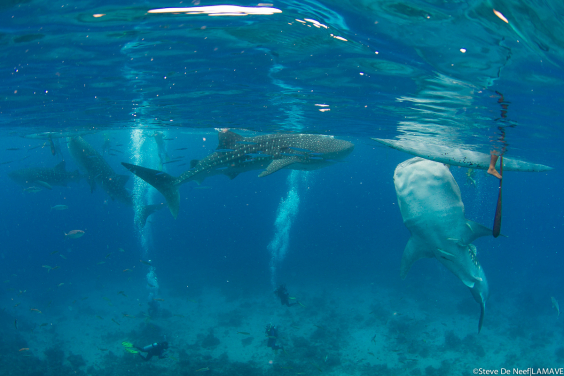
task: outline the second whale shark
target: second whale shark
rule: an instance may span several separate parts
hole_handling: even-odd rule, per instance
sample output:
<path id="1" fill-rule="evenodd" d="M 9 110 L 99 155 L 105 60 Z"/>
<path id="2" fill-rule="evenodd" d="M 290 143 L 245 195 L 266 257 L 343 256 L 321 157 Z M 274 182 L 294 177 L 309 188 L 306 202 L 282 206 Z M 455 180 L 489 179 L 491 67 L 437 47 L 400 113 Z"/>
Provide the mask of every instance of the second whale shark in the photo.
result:
<path id="1" fill-rule="evenodd" d="M 81 168 L 85 171 L 87 180 L 93 193 L 97 183 L 101 185 L 104 191 L 112 198 L 124 203 L 129 206 L 134 207 L 132 194 L 124 187 L 130 177 L 126 175 L 118 175 L 100 154 L 100 153 L 81 137 L 77 136 L 68 139 L 68 147 L 71 154 Z M 147 217 L 164 206 L 161 204 L 142 206 L 141 209 L 139 219 L 141 227 L 145 225 Z"/>
<path id="2" fill-rule="evenodd" d="M 178 214 L 180 201 L 178 188 L 181 184 L 191 181 L 201 183 L 204 179 L 216 175 L 225 175 L 232 179 L 241 173 L 254 170 L 263 170 L 258 177 L 264 177 L 284 168 L 299 170 L 312 170 L 331 165 L 350 154 L 354 148 L 354 144 L 348 141 L 337 139 L 331 136 L 307 134 L 271 134 L 252 137 L 245 137 L 223 128 L 219 133 L 219 143 L 215 152 L 200 160 L 192 160 L 190 169 L 178 177 L 174 177 L 164 172 L 122 162 L 126 168 L 158 190 L 165 197 L 172 215 L 176 218 Z"/>
<path id="3" fill-rule="evenodd" d="M 404 250 L 401 263 L 401 277 L 405 278 L 413 263 L 422 258 L 435 258 L 459 278 L 470 290 L 475 300 L 480 304 L 481 310 L 478 328 L 479 333 L 483 324 L 485 305 L 489 295 L 489 286 L 483 269 L 478 261 L 476 248 L 472 243 L 477 237 L 492 235 L 492 231 L 484 226 L 465 218 L 460 190 L 450 171 L 444 164 L 416 157 L 397 165 L 394 175 L 394 182 L 400 209 L 405 226 L 409 229 L 411 236 Z"/>

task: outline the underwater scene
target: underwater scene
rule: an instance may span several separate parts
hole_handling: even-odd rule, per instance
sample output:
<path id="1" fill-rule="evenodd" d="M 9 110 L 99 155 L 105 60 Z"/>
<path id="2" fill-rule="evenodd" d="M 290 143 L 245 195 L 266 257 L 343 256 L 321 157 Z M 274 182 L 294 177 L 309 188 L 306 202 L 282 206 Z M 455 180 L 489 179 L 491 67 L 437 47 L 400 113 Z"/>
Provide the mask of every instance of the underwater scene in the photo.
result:
<path id="1" fill-rule="evenodd" d="M 183 375 L 265 376 L 270 375 L 564 375 L 564 318 L 560 319 L 560 301 L 564 302 L 564 233 L 563 165 L 564 3 L 559 1 L 471 0 L 467 1 L 309 0 L 261 3 L 206 0 L 107 1 L 1 0 L 0 15 L 0 375 Z"/>

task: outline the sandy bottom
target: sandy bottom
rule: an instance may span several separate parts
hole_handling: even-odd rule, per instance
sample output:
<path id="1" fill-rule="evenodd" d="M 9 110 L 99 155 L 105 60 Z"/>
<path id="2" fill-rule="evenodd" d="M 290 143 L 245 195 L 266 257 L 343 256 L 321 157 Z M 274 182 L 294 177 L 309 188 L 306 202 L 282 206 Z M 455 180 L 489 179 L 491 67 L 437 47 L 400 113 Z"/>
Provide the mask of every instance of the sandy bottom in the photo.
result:
<path id="1" fill-rule="evenodd" d="M 465 296 L 420 296 L 412 291 L 401 291 L 371 284 L 357 286 L 288 286 L 288 290 L 302 304 L 291 307 L 282 306 L 272 293 L 256 294 L 221 288 L 203 288 L 197 293 L 167 295 L 167 289 L 161 287 L 159 314 L 149 318 L 146 291 L 127 291 L 127 286 L 95 291 L 69 302 L 66 307 L 48 308 L 40 313 L 32 310 L 20 315 L 19 332 L 29 350 L 19 351 L 18 355 L 36 357 L 46 362 L 53 346 L 64 353 L 63 365 L 79 373 L 108 374 L 108 367 L 150 369 L 149 373 L 250 375 L 273 374 L 380 375 L 393 374 L 420 375 L 471 374 L 474 367 L 483 369 L 557 367 L 564 365 L 563 318 L 558 319 L 555 311 L 547 310 L 547 314 L 534 319 L 524 318 L 515 307 L 515 300 L 508 297 L 489 308 L 482 333 L 477 333 L 479 309 L 468 292 Z M 170 346 L 166 359 L 153 359 L 145 363 L 138 355 L 126 353 L 121 344 L 124 340 L 142 346 L 163 340 L 165 334 Z M 286 350 L 276 352 L 266 346 L 265 326 L 270 323 L 278 325 L 280 338 L 279 342 Z"/>

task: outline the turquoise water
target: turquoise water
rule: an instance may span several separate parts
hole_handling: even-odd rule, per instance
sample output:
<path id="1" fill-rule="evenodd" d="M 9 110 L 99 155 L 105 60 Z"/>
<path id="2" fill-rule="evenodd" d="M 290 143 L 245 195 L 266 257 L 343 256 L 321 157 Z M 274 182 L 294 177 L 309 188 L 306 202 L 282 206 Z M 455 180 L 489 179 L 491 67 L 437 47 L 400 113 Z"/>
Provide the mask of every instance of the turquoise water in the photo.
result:
<path id="1" fill-rule="evenodd" d="M 154 9 L 224 5 L 210 2 L 84 2 L 0 1 L 0 239 L 0 334 L 0 375 L 214 374 L 219 375 L 405 375 L 472 374 L 475 368 L 490 370 L 560 367 L 564 364 L 563 325 L 552 299 L 564 302 L 561 239 L 564 212 L 561 196 L 563 44 L 561 1 L 408 1 L 283 1 L 275 3 L 231 3 L 246 9 L 149 12 Z M 482 331 L 478 334 L 479 306 L 462 282 L 436 258 L 416 262 L 405 279 L 400 278 L 401 255 L 411 235 L 402 221 L 393 176 L 397 165 L 414 156 L 376 143 L 372 138 L 414 142 L 429 150 L 435 145 L 489 154 L 492 150 L 509 158 L 552 167 L 552 172 L 504 172 L 502 238 L 484 237 L 474 241 L 490 290 Z M 156 178 L 177 177 L 214 152 L 225 127 L 244 137 L 303 133 L 334 137 L 355 144 L 351 154 L 328 157 L 308 146 L 282 150 L 279 158 L 308 158 L 311 163 L 328 162 L 314 171 L 293 170 L 298 163 L 259 178 L 266 165 L 234 175 L 212 177 L 179 185 L 178 217 L 174 218 L 164 196 L 123 167 L 122 162 L 154 169 Z M 467 218 L 492 228 L 500 181 L 481 170 L 451 165 L 450 172 L 460 188 Z M 171 344 L 166 358 L 147 361 L 124 350 L 123 341 L 140 346 L 165 340 Z M 13 176 L 29 168 L 46 173 L 79 171 L 62 185 L 43 177 L 25 182 Z M 268 347 L 264 328 L 269 322 L 278 326 L 282 352 Z M 283 307 L 272 291 L 284 283 L 297 305 Z M 159 205 L 143 227 L 139 225 L 146 205 Z M 262 154 L 249 151 L 243 166 L 258 164 Z M 250 139 L 226 147 L 222 153 L 259 143 Z M 236 162 L 213 167 L 218 175 L 230 173 Z M 81 238 L 65 237 L 71 230 L 85 231 Z M 85 144 L 72 150 L 80 135 Z M 88 163 L 102 161 L 89 172 Z"/>

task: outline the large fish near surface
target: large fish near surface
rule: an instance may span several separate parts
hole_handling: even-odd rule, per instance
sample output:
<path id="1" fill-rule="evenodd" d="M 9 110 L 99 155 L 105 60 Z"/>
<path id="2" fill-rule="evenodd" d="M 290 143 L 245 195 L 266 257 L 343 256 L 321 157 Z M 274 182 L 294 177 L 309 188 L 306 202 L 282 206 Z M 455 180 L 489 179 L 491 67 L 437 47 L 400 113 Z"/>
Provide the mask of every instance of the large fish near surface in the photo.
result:
<path id="1" fill-rule="evenodd" d="M 464 209 L 459 188 L 448 168 L 443 164 L 420 158 L 412 158 L 398 165 L 394 174 L 394 182 L 400 209 L 404 223 L 410 232 L 411 236 L 404 250 L 401 263 L 401 277 L 405 278 L 413 263 L 421 258 L 436 258 L 460 279 L 470 290 L 475 300 L 480 304 L 481 310 L 478 331 L 482 328 L 486 301 L 489 295 L 488 283 L 484 272 L 477 258 L 476 247 L 471 243 L 478 237 L 492 235 L 492 231 L 484 226 L 465 218 Z"/>
<path id="2" fill-rule="evenodd" d="M 403 140 L 395 140 L 372 138 L 374 140 L 382 144 L 401 151 L 426 159 L 451 165 L 477 169 L 488 169 L 490 162 L 490 154 L 487 154 L 466 149 L 445 146 L 422 142 Z M 552 170 L 554 168 L 544 165 L 531 163 L 515 159 L 511 159 L 503 156 L 503 170 L 508 171 L 539 172 Z M 500 166 L 500 159 L 495 167 L 499 170 Z"/>
<path id="3" fill-rule="evenodd" d="M 92 193 L 98 183 L 103 189 L 113 200 L 117 200 L 129 206 L 133 206 L 133 199 L 131 193 L 124 187 L 130 177 L 126 175 L 118 175 L 97 151 L 81 137 L 77 136 L 68 139 L 68 147 L 71 154 L 81 168 L 85 171 L 87 180 L 90 186 Z M 161 204 L 143 206 L 140 217 L 141 226 L 145 225 L 147 217 L 164 206 Z"/>
<path id="4" fill-rule="evenodd" d="M 44 168 L 36 167 L 26 168 L 10 172 L 8 175 L 12 180 L 19 184 L 26 186 L 30 186 L 35 184 L 39 184 L 45 186 L 67 186 L 68 183 L 78 183 L 83 177 L 78 170 L 72 172 L 66 171 L 65 162 L 64 160 L 52 168 Z"/>
<path id="5" fill-rule="evenodd" d="M 178 177 L 174 177 L 164 172 L 150 169 L 126 163 L 122 163 L 126 168 L 161 192 L 166 199 L 172 215 L 176 218 L 179 210 L 179 199 L 178 186 L 186 182 L 193 181 L 200 183 L 206 178 L 216 175 L 225 175 L 232 179 L 241 173 L 254 170 L 265 170 L 260 173 L 259 177 L 267 176 L 283 168 L 301 170 L 315 170 L 333 164 L 338 160 L 343 158 L 352 152 L 355 145 L 348 141 L 336 139 L 331 136 L 306 134 L 273 134 L 250 137 L 245 137 L 228 130 L 221 130 L 219 134 L 219 145 L 215 152 L 200 160 L 191 160 L 191 169 L 183 173 Z"/>

